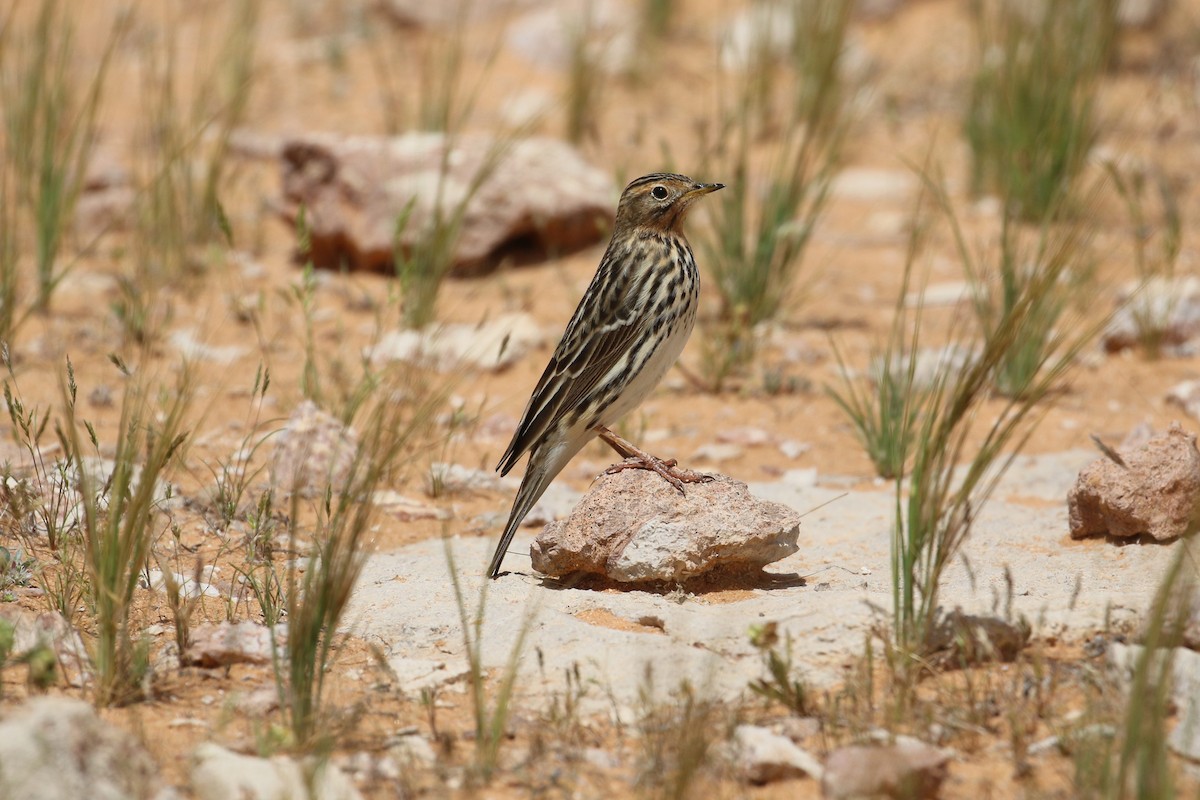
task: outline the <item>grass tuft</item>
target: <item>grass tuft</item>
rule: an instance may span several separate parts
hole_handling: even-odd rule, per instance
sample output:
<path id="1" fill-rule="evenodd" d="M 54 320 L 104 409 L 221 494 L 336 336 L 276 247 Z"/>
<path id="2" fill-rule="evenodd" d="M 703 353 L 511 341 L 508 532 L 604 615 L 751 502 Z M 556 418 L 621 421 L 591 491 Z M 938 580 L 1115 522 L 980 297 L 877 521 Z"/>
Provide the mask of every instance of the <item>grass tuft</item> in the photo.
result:
<path id="1" fill-rule="evenodd" d="M 1036 230 L 1030 231 L 1021 226 L 1011 206 L 1003 209 L 996 267 L 990 268 L 973 255 L 953 215 L 949 213 L 949 199 L 940 193 L 937 198 L 950 217 L 958 252 L 970 285 L 972 306 L 985 341 L 998 335 L 1009 335 L 1003 324 L 1016 313 L 1024 315 L 1023 325 L 1012 332 L 1013 340 L 1003 344 L 1003 355 L 996 367 L 993 384 L 997 391 L 1008 397 L 1018 397 L 1034 383 L 1041 368 L 1073 333 L 1059 325 L 1073 298 L 1087 297 L 1095 293 L 1090 281 L 1093 272 L 1086 246 L 1090 233 L 1083 223 L 1054 208 L 1048 209 Z"/>
<path id="2" fill-rule="evenodd" d="M 789 633 L 786 637 L 781 651 L 776 623 L 770 622 L 764 625 L 751 627 L 751 643 L 760 652 L 766 673 L 764 677 L 753 680 L 749 685 L 750 690 L 770 702 L 778 703 L 796 716 L 807 716 L 811 710 L 810 692 L 803 679 L 795 677 L 796 668 L 793 659 L 793 642 Z"/>
<path id="3" fill-rule="evenodd" d="M 772 126 L 756 119 L 767 116 L 778 67 L 766 44 L 774 34 L 765 23 L 752 44 L 758 54 L 735 81 L 732 103 L 724 108 L 722 124 L 713 141 L 703 146 L 702 171 L 728 186 L 705 205 L 709 220 L 708 235 L 699 240 L 721 301 L 715 342 L 723 342 L 728 356 L 715 351 L 704 358 L 711 386 L 718 389 L 731 366 L 746 362 L 745 353 L 754 351 L 753 328 L 791 309 L 796 274 L 815 229 L 826 207 L 833 178 L 841 161 L 843 141 L 851 129 L 842 61 L 852 1 L 842 0 L 834 3 L 800 2 L 791 7 L 792 49 L 785 68 L 792 81 L 791 112 L 766 146 L 760 146 L 760 139 Z"/>
<path id="4" fill-rule="evenodd" d="M 479 168 L 470 178 L 464 190 L 452 197 L 451 162 L 456 144 L 455 138 L 449 137 L 445 140 L 440 159 L 438 179 L 430 219 L 416 219 L 417 198 L 413 196 L 396 221 L 393 253 L 395 274 L 400 284 L 403 320 L 408 326 L 418 329 L 425 328 L 436 319 L 438 298 L 442 285 L 454 266 L 457 247 L 469 206 L 482 185 L 492 176 L 512 143 L 508 138 L 502 137 L 490 145 Z M 415 235 L 407 235 L 415 229 Z"/>
<path id="5" fill-rule="evenodd" d="M 739 709 L 727 706 L 718 700 L 705 697 L 687 682 L 683 682 L 668 702 L 655 698 L 653 676 L 647 664 L 647 673 L 640 692 L 637 731 L 642 749 L 639 760 L 635 784 L 641 796 L 664 800 L 674 800 L 709 795 L 704 789 L 704 782 L 713 778 L 717 770 L 715 755 L 718 743 L 729 741 L 740 717 Z"/>
<path id="6" fill-rule="evenodd" d="M 927 647 L 939 617 L 938 599 L 941 576 L 971 533 L 972 522 L 1031 433 L 1044 401 L 1060 388 L 1077 355 L 1094 340 L 1099 328 L 1092 323 L 1066 326 L 1064 332 L 1047 338 L 1028 372 L 997 408 L 988 407 L 990 422 L 980 432 L 976 423 L 998 375 L 1025 343 L 1028 332 L 1041 322 L 1047 291 L 1057 284 L 1061 273 L 1045 272 L 1015 287 L 1012 295 L 998 308 L 979 345 L 961 366 L 945 358 L 938 364 L 928 392 L 907 396 L 903 416 L 921 419 L 916 434 L 897 461 L 907 465 L 896 485 L 896 512 L 892 542 L 893 620 L 896 645 L 902 653 L 920 653 Z M 939 200 L 958 241 L 960 253 L 965 253 L 961 231 L 943 190 L 924 172 L 927 186 Z M 1082 245 L 1087 237 L 1070 238 L 1071 248 Z M 913 270 L 911 259 L 905 270 Z"/>
<path id="7" fill-rule="evenodd" d="M 1107 173 L 1125 204 L 1131 225 L 1134 244 L 1134 264 L 1139 284 L 1143 289 L 1155 283 L 1169 285 L 1174 279 L 1183 241 L 1183 217 L 1176 190 L 1166 176 L 1158 172 L 1134 167 L 1123 170 L 1110 160 L 1105 165 Z M 1129 301 L 1129 307 L 1139 343 L 1146 357 L 1152 359 L 1161 357 L 1166 346 L 1171 343 L 1168 329 L 1180 298 L 1159 292 L 1157 299 L 1136 293 Z M 1152 203 L 1147 194 L 1157 195 L 1157 215 L 1153 215 Z"/>
<path id="8" fill-rule="evenodd" d="M 244 122 L 251 94 L 260 6 L 259 0 L 235 0 L 210 28 L 207 23 L 203 33 L 222 43 L 210 59 L 181 63 L 181 19 L 165 6 L 152 29 L 137 40 L 139 56 L 144 64 L 140 93 L 142 116 L 139 187 L 134 206 L 134 235 L 129 273 L 121 277 L 113 311 L 128 338 L 139 343 L 151 342 L 169 319 L 170 308 L 165 294 L 183 280 L 204 273 L 217 252 L 233 245 L 233 229 L 219 197 L 229 181 L 231 144 L 234 130 Z"/>
<path id="9" fill-rule="evenodd" d="M 923 211 L 926 195 L 924 190 L 918 200 L 908 245 L 902 282 L 897 297 L 886 343 L 873 359 L 877 366 L 870 375 L 855 378 L 836 343 L 831 340 L 831 346 L 837 362 L 841 387 L 826 386 L 826 392 L 849 418 L 855 433 L 880 477 L 887 479 L 896 478 L 903 474 L 906 460 L 912 449 L 926 401 L 925 388 L 917 382 L 917 356 L 921 340 L 923 306 L 919 304 L 910 317 L 908 300 L 915 262 L 924 244 L 927 226 Z"/>
<path id="10" fill-rule="evenodd" d="M 286 645 L 273 649 L 276 683 L 284 716 L 294 744 L 300 748 L 324 750 L 333 744 L 343 717 L 326 703 L 326 677 L 335 659 L 340 641 L 347 635 L 341 628 L 352 591 L 370 552 L 368 536 L 376 514 L 375 494 L 404 455 L 412 450 L 430 426 L 442 397 L 433 390 L 415 397 L 398 383 L 390 384 L 365 413 L 361 426 L 360 441 L 344 480 L 339 479 L 337 488 L 328 485 L 317 507 L 311 535 L 313 544 L 302 571 L 294 559 L 286 571 L 282 595 L 288 625 Z M 289 528 L 292 550 L 299 549 L 300 491 L 293 491 Z M 260 508 L 259 519 L 269 515 L 269 509 Z M 271 627 L 273 644 L 277 628 Z"/>
<path id="11" fill-rule="evenodd" d="M 18 4 L 11 6 L 0 34 L 0 104 L 4 109 L 3 169 L 13 177 L 15 201 L 24 211 L 24 221 L 33 231 L 35 260 L 35 309 L 44 312 L 67 270 L 59 258 L 82 189 L 97 136 L 97 117 L 112 56 L 123 41 L 131 17 L 125 13 L 115 18 L 98 62 L 88 63 L 78 47 L 76 18 L 69 4 L 56 0 L 38 0 L 32 21 L 18 20 Z"/>
<path id="12" fill-rule="evenodd" d="M 509 656 L 493 695 L 489 697 L 486 674 L 483 665 L 483 626 L 487 602 L 488 582 L 486 578 L 480 586 L 479 595 L 473 616 L 469 611 L 463 585 L 450 546 L 450 541 L 447 537 L 444 541 L 448 571 L 454 591 L 468 661 L 471 703 L 475 728 L 475 756 L 472 768 L 474 780 L 483 786 L 489 783 L 499 767 L 499 755 L 508 733 L 508 723 L 513 710 L 512 702 L 525 642 L 536 614 L 536 606 L 530 607 L 516 634 L 509 651 Z"/>
<path id="13" fill-rule="evenodd" d="M 972 183 L 976 192 L 993 191 L 1021 218 L 1034 221 L 1044 220 L 1048 212 L 1065 203 L 1096 139 L 1095 96 L 1098 79 L 1110 60 L 1116 26 L 1117 0 L 1061 0 L 1044 3 L 1017 3 L 1006 0 L 972 0 L 971 10 L 976 32 L 976 68 L 965 113 L 964 130 L 972 156 Z"/>
<path id="14" fill-rule="evenodd" d="M 189 435 L 182 429 L 193 391 L 186 368 L 173 391 L 161 391 L 139 377 L 128 376 L 111 470 L 102 483 L 94 465 L 100 462 L 100 445 L 92 425 L 77 418 L 76 401 L 77 389 L 72 366 L 68 360 L 62 385 L 63 423 L 60 436 L 78 480 L 84 515 L 84 557 L 89 579 L 89 603 L 95 615 L 96 639 L 92 657 L 95 674 L 94 698 L 99 706 L 128 703 L 144 694 L 142 683 L 148 672 L 148 641 L 135 637 L 130 622 L 134 591 L 151 558 L 154 521 L 162 503 L 170 499 L 170 487 L 161 485 L 162 478 Z"/>

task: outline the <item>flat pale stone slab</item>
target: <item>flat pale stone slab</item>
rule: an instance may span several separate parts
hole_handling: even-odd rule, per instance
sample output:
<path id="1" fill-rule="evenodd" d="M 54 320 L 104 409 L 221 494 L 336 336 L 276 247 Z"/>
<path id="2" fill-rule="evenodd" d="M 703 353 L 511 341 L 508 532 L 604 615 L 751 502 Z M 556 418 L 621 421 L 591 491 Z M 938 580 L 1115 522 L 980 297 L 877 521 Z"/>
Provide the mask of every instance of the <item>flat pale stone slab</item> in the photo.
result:
<path id="1" fill-rule="evenodd" d="M 523 622 L 531 619 L 517 690 L 532 698 L 559 690 L 563 671 L 578 663 L 585 682 L 594 679 L 621 703 L 634 708 L 649 667 L 660 696 L 687 680 L 706 691 L 730 698 L 746 691 L 746 683 L 762 674 L 761 658 L 748 641 L 748 626 L 773 621 L 794 641 L 794 661 L 814 686 L 829 686 L 843 679 L 843 665 L 861 653 L 871 623 L 890 619 L 892 601 L 888 545 L 894 513 L 893 490 L 843 492 L 838 489 L 779 483 L 750 484 L 754 496 L 786 504 L 802 514 L 798 552 L 768 567 L 761 583 L 697 595 L 569 588 L 531 573 L 523 553 L 533 537 L 518 535 L 505 566 L 514 572 L 486 585 L 486 615 L 483 630 L 483 657 L 486 668 L 503 669 Z M 1080 467 L 1095 455 L 1076 452 L 1021 460 L 982 511 L 964 551 L 970 570 L 958 558 L 943 579 L 941 605 L 977 614 L 1004 614 L 1007 600 L 1006 566 L 1012 577 L 1012 612 L 1027 616 L 1036 633 L 1082 634 L 1102 626 L 1108 611 L 1117 621 L 1134 619 L 1145 610 L 1174 551 L 1173 546 L 1135 545 L 1117 547 L 1100 540 L 1073 544 L 1069 537 L 1065 496 Z M 354 629 L 395 657 L 439 659 L 451 665 L 465 654 L 444 542 L 434 540 L 371 556 L 356 593 L 349 618 Z M 448 540 L 470 613 L 474 615 L 494 541 L 491 536 Z M 593 692 L 596 711 L 611 706 L 600 690 Z M 1038 498 L 1033 507 L 1003 501 L 1009 498 Z M 537 649 L 543 654 L 545 682 L 537 668 Z M 1062 498 L 1051 506 L 1040 498 Z"/>

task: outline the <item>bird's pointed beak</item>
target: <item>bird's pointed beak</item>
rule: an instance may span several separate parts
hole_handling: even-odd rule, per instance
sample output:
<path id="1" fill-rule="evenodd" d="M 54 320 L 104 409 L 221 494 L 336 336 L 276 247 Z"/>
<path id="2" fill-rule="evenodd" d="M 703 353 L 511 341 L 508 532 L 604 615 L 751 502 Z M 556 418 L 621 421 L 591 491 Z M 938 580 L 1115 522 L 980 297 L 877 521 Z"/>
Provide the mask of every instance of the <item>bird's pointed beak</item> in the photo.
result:
<path id="1" fill-rule="evenodd" d="M 692 189 L 687 192 L 686 196 L 690 199 L 697 198 L 724 188 L 725 184 L 719 183 L 699 183 Z"/>

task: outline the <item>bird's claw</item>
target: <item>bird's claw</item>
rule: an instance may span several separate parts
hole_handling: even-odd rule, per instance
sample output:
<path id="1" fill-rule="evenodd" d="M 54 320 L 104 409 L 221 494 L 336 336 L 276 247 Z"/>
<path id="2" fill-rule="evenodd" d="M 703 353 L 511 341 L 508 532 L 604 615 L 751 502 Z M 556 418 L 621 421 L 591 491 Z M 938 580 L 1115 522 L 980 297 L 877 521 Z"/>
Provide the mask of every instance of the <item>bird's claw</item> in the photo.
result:
<path id="1" fill-rule="evenodd" d="M 646 458 L 632 457 L 622 462 L 611 466 L 605 470 L 605 474 L 613 474 L 630 469 L 645 469 L 656 473 L 678 490 L 682 496 L 687 496 L 683 484 L 690 483 L 706 483 L 715 480 L 713 476 L 678 467 L 677 459 L 670 459 L 664 460 L 653 457 Z"/>

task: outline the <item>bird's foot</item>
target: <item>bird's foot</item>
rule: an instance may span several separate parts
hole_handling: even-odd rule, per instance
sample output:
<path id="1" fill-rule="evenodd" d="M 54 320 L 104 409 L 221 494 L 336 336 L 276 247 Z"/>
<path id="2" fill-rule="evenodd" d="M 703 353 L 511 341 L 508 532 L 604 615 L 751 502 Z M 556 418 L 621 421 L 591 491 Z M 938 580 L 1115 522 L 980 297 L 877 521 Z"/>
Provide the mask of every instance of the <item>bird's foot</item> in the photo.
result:
<path id="1" fill-rule="evenodd" d="M 655 472 L 679 491 L 681 495 L 687 496 L 683 484 L 690 483 L 704 483 L 714 481 L 713 476 L 678 467 L 678 462 L 674 459 L 663 460 L 648 454 L 644 454 L 630 457 L 624 461 L 611 466 L 605 470 L 605 474 L 612 474 L 631 469 L 643 469 Z"/>

